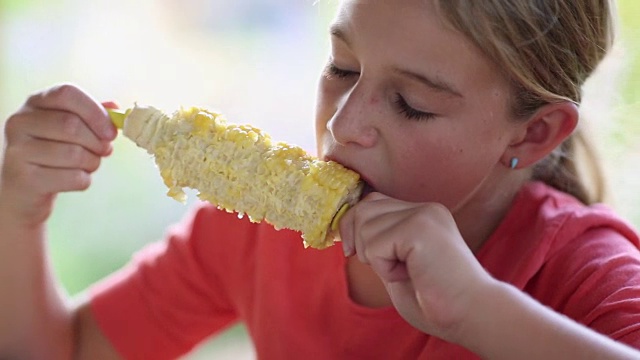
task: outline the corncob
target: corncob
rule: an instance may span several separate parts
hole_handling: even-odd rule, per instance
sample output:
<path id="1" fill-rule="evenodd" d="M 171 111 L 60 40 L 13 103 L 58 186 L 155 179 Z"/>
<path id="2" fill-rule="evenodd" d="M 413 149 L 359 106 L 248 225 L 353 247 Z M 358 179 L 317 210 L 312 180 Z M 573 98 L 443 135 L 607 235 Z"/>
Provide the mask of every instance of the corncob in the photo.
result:
<path id="1" fill-rule="evenodd" d="M 168 195 L 184 203 L 186 196 L 182 188 L 191 188 L 198 191 L 198 197 L 230 212 L 237 212 L 239 217 L 246 215 L 253 222 L 267 221 L 277 229 L 286 228 L 301 232 L 305 246 L 321 249 L 332 245 L 334 240 L 332 234 L 339 218 L 347 208 L 358 200 L 362 189 L 358 174 L 333 161 L 322 161 L 307 154 L 302 148 L 281 142 L 274 142 L 268 134 L 250 125 L 228 124 L 221 114 L 195 107 L 179 109 L 171 117 L 157 108 L 137 106 L 122 115 L 110 111 L 115 124 L 123 122 L 123 134 L 153 155 L 161 176 L 168 189 Z"/>

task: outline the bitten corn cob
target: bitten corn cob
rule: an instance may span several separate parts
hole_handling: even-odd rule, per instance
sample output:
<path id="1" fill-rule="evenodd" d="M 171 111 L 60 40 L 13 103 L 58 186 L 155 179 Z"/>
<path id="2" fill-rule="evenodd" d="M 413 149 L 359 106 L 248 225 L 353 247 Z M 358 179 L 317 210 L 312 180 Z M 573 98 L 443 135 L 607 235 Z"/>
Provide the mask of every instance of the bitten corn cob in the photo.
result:
<path id="1" fill-rule="evenodd" d="M 230 212 L 238 212 L 240 217 L 246 214 L 252 222 L 267 221 L 277 229 L 286 228 L 301 231 L 305 246 L 322 249 L 333 244 L 332 232 L 335 228 L 334 218 L 341 216 L 348 206 L 358 200 L 362 187 L 358 174 L 333 161 L 326 162 L 313 158 L 300 148 L 280 142 L 274 142 L 269 135 L 252 126 L 230 124 L 219 114 L 196 107 L 182 108 L 170 116 L 155 108 L 137 106 L 127 111 L 123 129 L 123 134 L 154 156 L 164 182 L 169 188 L 168 195 L 180 201 L 185 201 L 184 187 L 196 189 L 200 198 Z"/>

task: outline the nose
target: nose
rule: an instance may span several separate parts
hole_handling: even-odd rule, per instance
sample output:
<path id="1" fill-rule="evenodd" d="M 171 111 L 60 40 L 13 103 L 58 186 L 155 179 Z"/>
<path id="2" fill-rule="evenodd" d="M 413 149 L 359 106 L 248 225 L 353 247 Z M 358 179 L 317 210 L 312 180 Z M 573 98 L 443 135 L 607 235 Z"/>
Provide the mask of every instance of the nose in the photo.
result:
<path id="1" fill-rule="evenodd" d="M 363 147 L 372 147 L 377 143 L 379 136 L 379 130 L 376 124 L 376 113 L 380 113 L 378 107 L 380 102 L 371 94 L 367 94 L 360 85 L 360 83 L 349 92 L 343 95 L 337 105 L 337 110 L 332 117 L 327 123 L 326 127 L 336 142 L 342 145 L 354 144 Z"/>

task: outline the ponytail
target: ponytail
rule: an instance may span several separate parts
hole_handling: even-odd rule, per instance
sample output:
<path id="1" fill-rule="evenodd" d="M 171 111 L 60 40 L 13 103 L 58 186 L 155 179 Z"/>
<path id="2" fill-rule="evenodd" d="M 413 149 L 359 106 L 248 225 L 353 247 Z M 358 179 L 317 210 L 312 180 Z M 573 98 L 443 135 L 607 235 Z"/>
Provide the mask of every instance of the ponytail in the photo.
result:
<path id="1" fill-rule="evenodd" d="M 606 186 L 603 171 L 594 147 L 587 135 L 582 129 L 578 128 L 574 133 L 563 142 L 561 146 L 534 167 L 533 179 L 542 181 L 555 188 L 571 195 L 586 204 L 591 204 L 606 201 Z"/>

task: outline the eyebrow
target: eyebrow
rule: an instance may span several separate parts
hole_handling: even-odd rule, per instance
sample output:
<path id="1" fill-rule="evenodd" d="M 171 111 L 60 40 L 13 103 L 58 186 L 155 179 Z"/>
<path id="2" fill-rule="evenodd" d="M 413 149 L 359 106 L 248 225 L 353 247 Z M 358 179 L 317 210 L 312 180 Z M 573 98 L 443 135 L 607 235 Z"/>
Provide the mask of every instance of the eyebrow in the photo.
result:
<path id="1" fill-rule="evenodd" d="M 456 97 L 465 98 L 455 87 L 441 79 L 435 78 L 431 78 L 419 73 L 405 69 L 393 68 L 391 71 L 397 74 L 403 76 L 410 78 L 423 84 L 430 88 L 439 92 L 447 93 Z M 350 47 L 351 47 L 351 42 L 347 35 L 338 22 L 330 26 L 330 34 L 334 37 L 340 39 Z"/>
<path id="2" fill-rule="evenodd" d="M 460 91 L 458 91 L 455 87 L 441 79 L 435 78 L 431 78 L 419 73 L 404 69 L 397 68 L 393 68 L 392 72 L 403 76 L 408 77 L 421 83 L 434 90 L 452 95 L 457 97 L 464 98 Z"/>
<path id="3" fill-rule="evenodd" d="M 334 37 L 338 38 L 344 42 L 349 46 L 351 46 L 351 42 L 342 28 L 339 23 L 336 23 L 330 26 L 330 34 Z"/>

